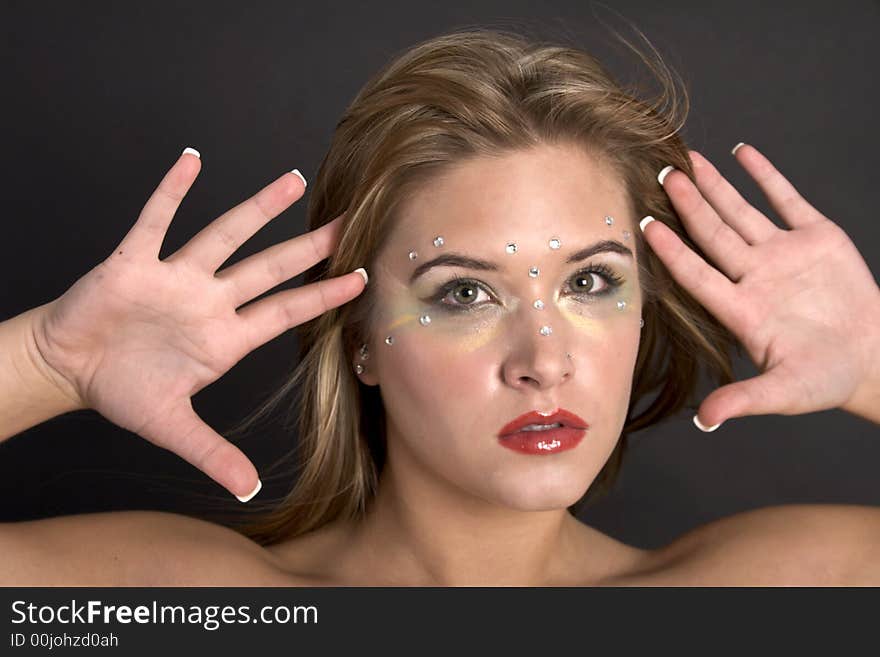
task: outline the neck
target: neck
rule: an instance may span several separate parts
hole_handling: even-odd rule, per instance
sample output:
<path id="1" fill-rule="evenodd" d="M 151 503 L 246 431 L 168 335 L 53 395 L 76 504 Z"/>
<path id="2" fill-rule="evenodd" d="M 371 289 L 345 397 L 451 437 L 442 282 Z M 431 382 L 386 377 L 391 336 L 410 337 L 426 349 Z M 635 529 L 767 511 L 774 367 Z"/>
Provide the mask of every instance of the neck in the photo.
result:
<path id="1" fill-rule="evenodd" d="M 401 476 L 389 460 L 384 468 L 377 493 L 365 518 L 352 530 L 348 563 L 358 565 L 350 568 L 350 576 L 357 579 L 384 580 L 383 585 L 458 586 L 531 586 L 562 585 L 572 578 L 574 567 L 580 573 L 589 555 L 584 552 L 585 536 L 603 537 L 595 543 L 607 551 L 608 539 L 571 516 L 565 508 L 542 511 L 520 511 L 491 504 L 485 500 L 468 496 L 458 489 L 407 468 L 408 477 Z"/>

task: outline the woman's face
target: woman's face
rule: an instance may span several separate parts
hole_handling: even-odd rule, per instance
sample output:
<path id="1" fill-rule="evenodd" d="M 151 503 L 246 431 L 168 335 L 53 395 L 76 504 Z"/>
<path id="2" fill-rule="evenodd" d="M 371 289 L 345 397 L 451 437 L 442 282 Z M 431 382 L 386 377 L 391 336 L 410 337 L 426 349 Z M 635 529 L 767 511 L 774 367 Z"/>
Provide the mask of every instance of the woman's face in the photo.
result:
<path id="1" fill-rule="evenodd" d="M 532 150 L 470 161 L 432 182 L 408 200 L 370 275 L 379 302 L 373 310 L 378 333 L 370 337 L 368 361 L 360 378 L 367 385 L 379 385 L 387 417 L 388 459 L 397 478 L 416 476 L 422 484 L 438 485 L 503 506 L 523 510 L 544 510 L 568 507 L 583 495 L 612 452 L 624 425 L 640 336 L 641 298 L 637 277 L 634 218 L 629 213 L 622 183 L 598 162 L 573 146 L 542 146 Z M 571 449 L 530 454 L 504 447 L 497 436 L 504 425 L 528 411 L 551 412 L 559 408 L 573 412 L 589 425 L 583 439 Z M 581 250 L 606 240 L 617 243 L 623 252 L 603 251 L 572 263 L 567 260 Z M 484 268 L 428 262 L 452 254 L 488 263 Z"/>

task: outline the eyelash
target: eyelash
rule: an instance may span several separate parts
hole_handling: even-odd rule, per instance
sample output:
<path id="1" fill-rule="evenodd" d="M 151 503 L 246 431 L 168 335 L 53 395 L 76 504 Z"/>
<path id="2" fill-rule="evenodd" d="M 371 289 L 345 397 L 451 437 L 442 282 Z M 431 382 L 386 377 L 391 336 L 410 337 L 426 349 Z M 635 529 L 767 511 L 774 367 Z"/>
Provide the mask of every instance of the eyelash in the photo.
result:
<path id="1" fill-rule="evenodd" d="M 454 312 L 473 312 L 487 303 L 485 302 L 477 304 L 443 303 L 443 299 L 460 286 L 466 284 L 483 290 L 494 297 L 490 290 L 483 284 L 476 280 L 467 278 L 456 277 L 440 287 L 431 299 L 432 303 L 442 309 Z M 605 281 L 606 287 L 598 293 L 576 293 L 574 294 L 596 299 L 610 294 L 623 283 L 624 279 L 603 263 L 586 268 L 575 273 L 569 280 L 582 275 L 597 274 Z"/>

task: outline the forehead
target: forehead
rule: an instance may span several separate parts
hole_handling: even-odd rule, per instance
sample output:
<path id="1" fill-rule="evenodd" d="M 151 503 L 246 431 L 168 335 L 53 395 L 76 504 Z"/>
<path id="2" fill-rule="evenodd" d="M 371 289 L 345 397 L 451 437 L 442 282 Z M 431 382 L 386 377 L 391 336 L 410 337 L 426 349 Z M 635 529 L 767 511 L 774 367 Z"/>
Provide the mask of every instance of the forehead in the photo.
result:
<path id="1" fill-rule="evenodd" d="M 517 151 L 494 157 L 479 157 L 460 164 L 435 177 L 403 202 L 392 241 L 419 241 L 439 235 L 503 240 L 510 239 L 542 238 L 569 230 L 585 235 L 605 229 L 604 217 L 610 213 L 618 226 L 629 222 L 627 201 L 622 180 L 605 164 L 574 145 L 555 146 L 543 145 L 526 151 Z"/>

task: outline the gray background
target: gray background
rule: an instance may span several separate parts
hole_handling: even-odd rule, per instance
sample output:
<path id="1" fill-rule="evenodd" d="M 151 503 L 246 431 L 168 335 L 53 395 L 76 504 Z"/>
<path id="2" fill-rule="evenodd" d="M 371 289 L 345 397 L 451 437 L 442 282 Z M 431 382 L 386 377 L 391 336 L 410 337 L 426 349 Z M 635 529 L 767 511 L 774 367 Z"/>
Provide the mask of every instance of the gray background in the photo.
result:
<path id="1" fill-rule="evenodd" d="M 626 82 L 637 72 L 637 62 L 615 43 L 597 17 L 632 39 L 636 36 L 609 10 L 583 1 L 443 2 L 330 3 L 280 2 L 142 3 L 3 3 L 0 20 L 9 36 L 2 42 L 3 203 L 0 320 L 52 300 L 109 253 L 133 224 L 146 199 L 186 145 L 200 149 L 204 167 L 172 223 L 160 257 L 168 257 L 210 221 L 295 166 L 311 180 L 341 112 L 370 75 L 392 57 L 419 41 L 456 28 L 479 25 L 519 30 L 576 43 L 595 54 Z M 688 84 L 693 103 L 684 135 L 757 207 L 780 224 L 756 186 L 728 153 L 737 141 L 751 142 L 763 151 L 814 206 L 845 228 L 875 273 L 880 269 L 880 238 L 875 210 L 878 94 L 875 40 L 880 26 L 879 6 L 873 2 L 785 3 L 612 2 L 607 4 L 641 29 Z M 583 514 L 583 520 L 623 541 L 643 547 L 661 546 L 696 525 L 749 508 L 788 503 L 880 504 L 880 430 L 864 420 L 834 410 L 792 417 L 776 415 L 733 419 L 711 435 L 697 431 L 689 413 L 632 436 L 631 449 L 615 491 Z M 0 444 L 0 521 L 115 509 L 156 509 L 192 513 L 209 496 L 235 510 L 240 503 L 188 463 L 109 423 L 91 410 L 52 419 Z M 196 412 L 221 432 L 280 384 L 294 364 L 295 339 L 291 331 L 257 350 L 193 399 Z M 240 249 L 227 265 L 304 231 L 305 198 L 270 223 Z M 261 471 L 290 447 L 292 437 L 269 425 L 241 445 Z M 266 476 L 260 497 L 281 496 L 291 484 L 289 476 Z M 757 373 L 749 362 L 738 364 L 740 378 Z M 300 284 L 299 276 L 272 292 Z"/>

